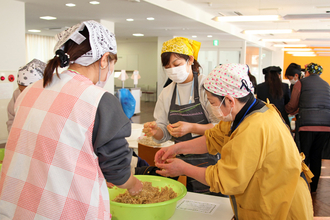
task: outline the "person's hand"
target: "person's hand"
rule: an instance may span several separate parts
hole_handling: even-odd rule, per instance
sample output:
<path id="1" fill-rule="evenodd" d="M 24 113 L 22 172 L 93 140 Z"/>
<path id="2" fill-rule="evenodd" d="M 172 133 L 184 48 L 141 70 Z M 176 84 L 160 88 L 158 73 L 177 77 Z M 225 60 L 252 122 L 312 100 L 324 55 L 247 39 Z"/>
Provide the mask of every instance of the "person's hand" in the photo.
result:
<path id="1" fill-rule="evenodd" d="M 157 151 L 155 155 L 155 160 L 154 158 L 155 163 L 164 163 L 167 159 L 175 157 L 177 153 L 176 152 L 176 145 L 171 145 L 173 146 L 165 147 L 164 147 Z"/>
<path id="2" fill-rule="evenodd" d="M 184 168 L 186 164 L 183 160 L 175 158 L 171 158 L 173 159 L 168 159 L 167 158 L 166 163 L 156 163 L 155 165 L 162 170 L 156 170 L 156 173 L 166 177 L 174 177 L 182 175 L 184 175 Z"/>
<path id="3" fill-rule="evenodd" d="M 147 135 L 146 136 L 150 137 L 155 135 L 157 133 L 158 127 L 155 121 L 151 122 L 148 122 L 144 124 L 143 132 Z"/>
<path id="4" fill-rule="evenodd" d="M 108 188 L 113 188 L 114 186 L 115 185 L 109 182 L 106 182 Z"/>
<path id="5" fill-rule="evenodd" d="M 127 189 L 127 190 L 131 196 L 135 196 L 139 194 L 142 190 L 143 189 L 143 185 L 142 182 L 135 177 L 134 176 L 135 180 L 135 185 L 134 183 L 133 187 Z"/>
<path id="6" fill-rule="evenodd" d="M 180 121 L 179 122 L 172 124 L 167 125 L 167 129 L 172 136 L 178 138 L 176 137 L 181 137 L 189 133 L 191 133 L 191 130 L 192 124 L 188 122 Z"/>

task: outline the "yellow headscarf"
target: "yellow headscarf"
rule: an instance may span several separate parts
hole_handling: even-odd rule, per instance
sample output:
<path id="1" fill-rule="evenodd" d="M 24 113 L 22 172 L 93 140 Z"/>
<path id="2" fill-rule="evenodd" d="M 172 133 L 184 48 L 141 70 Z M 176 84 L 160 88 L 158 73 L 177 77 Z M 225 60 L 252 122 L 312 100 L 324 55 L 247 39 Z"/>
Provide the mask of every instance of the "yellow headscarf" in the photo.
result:
<path id="1" fill-rule="evenodd" d="M 194 58 L 196 61 L 198 57 L 198 53 L 200 49 L 201 43 L 187 38 L 181 37 L 177 37 L 163 43 L 163 45 L 161 53 L 162 54 L 166 52 L 173 52 L 190 56 L 190 55 L 194 56 Z"/>

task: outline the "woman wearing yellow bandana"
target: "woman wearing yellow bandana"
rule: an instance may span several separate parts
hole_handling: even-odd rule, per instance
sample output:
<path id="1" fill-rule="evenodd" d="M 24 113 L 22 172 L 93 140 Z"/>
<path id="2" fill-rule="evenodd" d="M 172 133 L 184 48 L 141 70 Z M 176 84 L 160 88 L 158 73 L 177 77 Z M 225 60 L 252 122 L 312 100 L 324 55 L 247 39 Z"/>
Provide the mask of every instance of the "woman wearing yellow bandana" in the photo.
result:
<path id="1" fill-rule="evenodd" d="M 213 127 L 219 121 L 212 113 L 210 104 L 207 99 L 206 93 L 202 86 L 206 77 L 199 73 L 200 66 L 197 60 L 200 47 L 200 43 L 196 41 L 181 37 L 177 37 L 164 43 L 162 48 L 161 57 L 164 71 L 173 82 L 165 88 L 164 88 L 159 97 L 155 106 L 154 117 L 157 121 L 145 123 L 144 130 L 147 136 L 152 136 L 155 141 L 161 143 L 173 138 L 175 142 L 179 142 L 189 140 L 204 135 L 205 130 Z M 219 155 L 211 155 L 206 153 L 197 155 L 178 155 L 177 157 L 182 159 L 190 164 L 205 167 L 216 163 Z M 209 187 L 193 179 L 188 178 L 187 183 L 187 187 L 188 191 L 201 192 L 209 192 Z"/>

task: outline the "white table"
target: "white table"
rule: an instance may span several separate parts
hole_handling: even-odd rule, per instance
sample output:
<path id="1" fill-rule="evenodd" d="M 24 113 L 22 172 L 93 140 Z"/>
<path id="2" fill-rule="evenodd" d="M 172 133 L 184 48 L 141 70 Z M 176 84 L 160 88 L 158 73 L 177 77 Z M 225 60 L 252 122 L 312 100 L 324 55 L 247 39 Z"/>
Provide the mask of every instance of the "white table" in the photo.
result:
<path id="1" fill-rule="evenodd" d="M 210 214 L 193 211 L 184 210 L 180 209 L 177 208 L 174 214 L 170 219 L 171 220 L 225 220 L 229 220 L 234 216 L 231 206 L 229 198 L 208 195 L 202 194 L 197 193 L 187 192 L 187 195 L 181 200 L 176 203 L 179 204 L 183 200 L 190 200 L 195 201 L 201 203 L 205 202 L 206 203 L 212 203 L 217 205 L 217 208 Z"/>

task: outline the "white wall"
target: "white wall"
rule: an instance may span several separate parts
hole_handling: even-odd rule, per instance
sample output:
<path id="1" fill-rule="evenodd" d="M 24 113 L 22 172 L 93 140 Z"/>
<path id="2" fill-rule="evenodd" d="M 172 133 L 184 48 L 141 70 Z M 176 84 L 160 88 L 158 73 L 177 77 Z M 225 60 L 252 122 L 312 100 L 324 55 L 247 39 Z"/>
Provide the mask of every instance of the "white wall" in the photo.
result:
<path id="1" fill-rule="evenodd" d="M 136 42 L 128 41 L 117 41 L 118 47 L 118 60 L 115 66 L 115 70 L 119 70 L 126 65 L 126 68 L 132 68 L 136 67 L 141 77 L 138 82 L 138 87 L 141 87 L 143 89 L 147 89 L 152 90 L 156 91 L 157 76 L 158 68 L 158 56 L 160 56 L 157 52 L 157 39 L 148 39 L 145 41 L 134 41 Z M 124 82 L 126 87 L 134 87 L 133 81 L 134 80 L 130 78 L 132 73 L 128 72 L 129 78 Z M 116 77 L 114 82 L 117 87 L 121 87 L 121 81 Z M 128 70 L 135 70 L 133 69 L 125 69 Z M 125 62 L 125 64 L 122 63 Z"/>
<path id="2" fill-rule="evenodd" d="M 18 67 L 25 65 L 25 4 L 21 2 L 9 0 L 0 0 L 0 28 L 1 32 L 0 37 L 0 47 L 2 52 L 0 54 L 0 74 L 4 74 L 6 78 L 5 81 L 0 82 L 0 86 L 11 85 L 15 88 L 18 86 L 16 80 L 13 82 L 8 82 L 8 74 L 13 74 L 16 79 Z M 0 98 L 0 143 L 6 142 L 8 136 L 6 124 L 7 118 L 7 105 L 10 100 L 4 97 L 4 93 L 1 91 Z"/>

